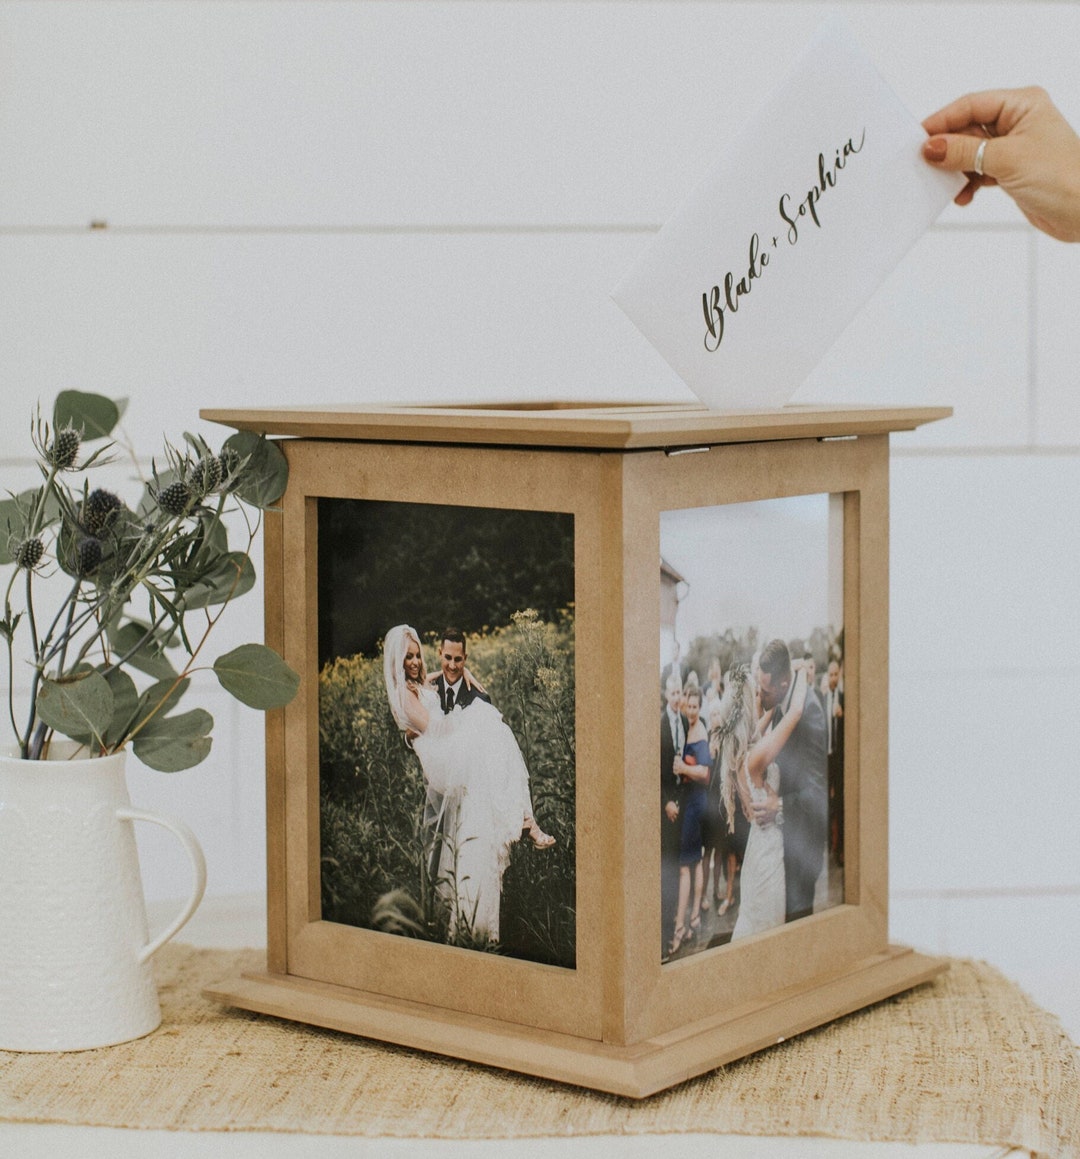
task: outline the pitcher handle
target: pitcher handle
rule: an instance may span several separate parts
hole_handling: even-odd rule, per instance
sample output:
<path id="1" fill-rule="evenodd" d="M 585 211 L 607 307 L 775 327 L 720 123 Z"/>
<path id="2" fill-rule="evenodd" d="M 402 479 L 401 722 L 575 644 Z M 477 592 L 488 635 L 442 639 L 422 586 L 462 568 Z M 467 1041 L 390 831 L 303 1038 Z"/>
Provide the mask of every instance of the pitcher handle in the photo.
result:
<path id="1" fill-rule="evenodd" d="M 204 854 L 193 833 L 183 822 L 152 812 L 120 807 L 115 813 L 120 820 L 144 821 L 158 825 L 169 830 L 178 838 L 191 860 L 194 871 L 194 885 L 191 895 L 178 915 L 166 929 L 143 948 L 138 957 L 138 965 L 144 964 L 187 923 L 201 902 L 206 886 L 206 870 Z"/>

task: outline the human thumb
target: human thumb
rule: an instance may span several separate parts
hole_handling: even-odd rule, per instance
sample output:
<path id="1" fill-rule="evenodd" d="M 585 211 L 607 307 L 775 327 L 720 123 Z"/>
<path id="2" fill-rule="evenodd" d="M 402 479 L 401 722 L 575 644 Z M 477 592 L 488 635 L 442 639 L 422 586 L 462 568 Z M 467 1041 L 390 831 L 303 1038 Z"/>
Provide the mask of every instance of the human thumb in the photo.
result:
<path id="1" fill-rule="evenodd" d="M 924 159 L 940 168 L 951 171 L 976 172 L 977 160 L 982 163 L 977 166 L 986 176 L 993 176 L 991 157 L 994 142 L 987 138 L 981 138 L 960 134 L 942 134 L 930 137 L 923 144 L 922 151 Z"/>

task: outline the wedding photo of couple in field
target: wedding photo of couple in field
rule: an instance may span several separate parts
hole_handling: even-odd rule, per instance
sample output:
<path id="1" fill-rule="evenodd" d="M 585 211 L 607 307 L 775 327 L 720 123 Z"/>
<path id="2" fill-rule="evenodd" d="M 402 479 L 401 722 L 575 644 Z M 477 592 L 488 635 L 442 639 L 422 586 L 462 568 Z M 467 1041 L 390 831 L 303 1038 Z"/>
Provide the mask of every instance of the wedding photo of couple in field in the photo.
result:
<path id="1" fill-rule="evenodd" d="M 662 513 L 661 520 L 660 822 L 661 830 L 661 959 L 667 961 L 774 929 L 843 902 L 843 496 L 815 495 Z"/>
<path id="2" fill-rule="evenodd" d="M 573 517 L 557 513 L 323 498 L 319 500 L 320 802 L 323 920 L 571 968 L 575 965 L 575 746 Z"/>

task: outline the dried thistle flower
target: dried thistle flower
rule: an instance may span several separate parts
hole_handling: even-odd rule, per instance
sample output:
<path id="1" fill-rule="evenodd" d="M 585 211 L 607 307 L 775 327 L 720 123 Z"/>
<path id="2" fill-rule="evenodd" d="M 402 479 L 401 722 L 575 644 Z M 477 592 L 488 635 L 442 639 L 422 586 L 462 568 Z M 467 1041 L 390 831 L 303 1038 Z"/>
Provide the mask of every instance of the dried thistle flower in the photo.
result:
<path id="1" fill-rule="evenodd" d="M 44 553 L 44 546 L 41 538 L 35 537 L 28 539 L 24 539 L 16 545 L 13 554 L 16 568 L 31 571 L 40 563 Z"/>
<path id="2" fill-rule="evenodd" d="M 80 523 L 87 532 L 96 534 L 105 530 L 112 525 L 123 506 L 122 501 L 112 492 L 102 489 L 96 489 L 90 492 L 80 508 Z"/>
<path id="3" fill-rule="evenodd" d="M 222 465 L 218 455 L 206 455 L 193 464 L 188 474 L 186 481 L 196 495 L 203 498 L 212 493 L 218 488 L 222 480 Z"/>
<path id="4" fill-rule="evenodd" d="M 179 480 L 168 485 L 159 492 L 157 502 L 162 511 L 171 516 L 181 516 L 185 514 L 195 501 L 195 496 L 186 482 Z"/>
<path id="5" fill-rule="evenodd" d="M 46 456 L 48 462 L 57 469 L 64 470 L 72 468 L 75 464 L 82 439 L 80 432 L 73 427 L 68 425 L 58 431 L 47 449 Z"/>

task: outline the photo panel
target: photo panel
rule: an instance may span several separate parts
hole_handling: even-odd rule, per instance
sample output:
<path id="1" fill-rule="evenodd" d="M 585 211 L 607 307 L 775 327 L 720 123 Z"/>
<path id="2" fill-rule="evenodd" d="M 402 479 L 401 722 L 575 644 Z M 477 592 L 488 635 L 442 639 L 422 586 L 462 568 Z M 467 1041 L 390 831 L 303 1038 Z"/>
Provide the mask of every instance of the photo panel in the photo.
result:
<path id="1" fill-rule="evenodd" d="M 575 516 L 557 512 L 325 497 L 318 499 L 319 814 L 321 914 L 324 921 L 570 969 L 576 966 Z"/>
<path id="2" fill-rule="evenodd" d="M 661 961 L 666 963 L 771 931 L 844 903 L 844 495 L 814 494 L 660 512 L 660 701 Z"/>

